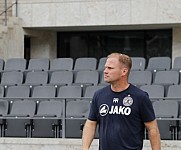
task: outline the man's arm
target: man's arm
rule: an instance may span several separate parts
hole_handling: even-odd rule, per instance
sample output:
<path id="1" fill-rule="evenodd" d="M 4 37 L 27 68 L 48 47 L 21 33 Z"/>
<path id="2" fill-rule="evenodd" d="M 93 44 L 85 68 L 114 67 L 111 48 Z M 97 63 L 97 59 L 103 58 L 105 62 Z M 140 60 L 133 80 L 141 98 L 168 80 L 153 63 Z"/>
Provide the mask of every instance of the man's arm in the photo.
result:
<path id="1" fill-rule="evenodd" d="M 148 133 L 148 134 L 150 141 L 152 149 L 153 150 L 161 150 L 161 147 L 160 136 L 158 127 L 157 122 L 156 120 L 152 120 L 154 121 L 146 122 L 145 125 L 146 129 L 147 127 Z"/>
<path id="2" fill-rule="evenodd" d="M 83 129 L 82 144 L 82 150 L 89 150 L 89 148 L 94 138 L 95 132 L 96 132 L 97 122 L 95 121 L 87 120 L 85 124 Z"/>

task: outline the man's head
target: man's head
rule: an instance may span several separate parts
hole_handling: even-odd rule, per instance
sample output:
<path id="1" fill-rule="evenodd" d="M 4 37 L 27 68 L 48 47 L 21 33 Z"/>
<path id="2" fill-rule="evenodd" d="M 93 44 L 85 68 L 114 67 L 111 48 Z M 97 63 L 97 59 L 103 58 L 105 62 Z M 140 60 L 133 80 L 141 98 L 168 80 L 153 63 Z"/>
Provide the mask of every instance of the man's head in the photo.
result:
<path id="1" fill-rule="evenodd" d="M 104 76 L 104 80 L 109 83 L 113 83 L 118 81 L 123 80 L 127 81 L 128 80 L 128 76 L 132 66 L 132 62 L 130 57 L 124 54 L 117 53 L 113 53 L 109 55 L 108 54 L 107 60 L 105 65 Z"/>

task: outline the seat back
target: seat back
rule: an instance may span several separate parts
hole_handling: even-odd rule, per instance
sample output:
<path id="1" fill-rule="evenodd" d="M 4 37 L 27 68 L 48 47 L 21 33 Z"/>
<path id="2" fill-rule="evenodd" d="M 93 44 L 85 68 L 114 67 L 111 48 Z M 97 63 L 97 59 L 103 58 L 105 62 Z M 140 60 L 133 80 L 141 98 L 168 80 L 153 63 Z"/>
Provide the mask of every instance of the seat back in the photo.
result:
<path id="1" fill-rule="evenodd" d="M 32 97 L 35 98 L 54 98 L 56 94 L 56 90 L 54 86 L 47 86 L 43 85 L 45 86 L 37 86 L 33 87 L 32 93 Z"/>
<path id="2" fill-rule="evenodd" d="M 22 72 L 12 71 L 10 72 L 3 72 L 1 80 L 1 84 L 6 85 L 17 85 L 22 84 L 23 80 L 23 73 Z"/>
<path id="3" fill-rule="evenodd" d="M 84 118 L 88 116 L 89 109 L 90 107 L 90 103 L 87 101 L 81 100 L 77 100 L 75 101 L 68 101 L 66 107 L 66 117 L 73 117 L 77 118 L 76 117 L 80 118 Z"/>
<path id="4" fill-rule="evenodd" d="M 40 58 L 36 59 L 31 59 L 29 60 L 28 69 L 28 70 L 32 71 L 31 70 L 37 71 L 35 70 L 48 71 L 49 70 L 49 66 L 50 62 L 48 58 Z"/>
<path id="5" fill-rule="evenodd" d="M 6 97 L 11 98 L 28 98 L 30 95 L 30 87 L 28 86 L 24 86 L 18 85 L 20 86 L 9 86 L 7 89 Z"/>
<path id="6" fill-rule="evenodd" d="M 141 89 L 146 92 L 147 92 L 150 98 L 154 100 L 156 98 L 163 98 L 165 94 L 164 91 L 164 86 L 160 85 L 144 85 L 139 88 Z"/>
<path id="7" fill-rule="evenodd" d="M 73 81 L 73 72 L 69 71 L 54 71 L 56 72 L 52 72 L 50 79 L 50 82 L 48 83 L 55 85 L 61 85 L 62 84 L 71 85 Z"/>
<path id="8" fill-rule="evenodd" d="M 159 101 L 157 101 L 153 102 L 153 109 L 154 107 L 156 117 L 161 118 L 177 118 L 178 116 L 178 108 L 179 106 L 177 101 L 175 101 L 163 100 L 165 101 L 161 100 Z"/>
<path id="9" fill-rule="evenodd" d="M 4 68 L 4 60 L 0 58 L 0 70 L 1 72 Z"/>
<path id="10" fill-rule="evenodd" d="M 97 66 L 97 59 L 96 58 L 92 58 L 88 57 L 89 58 L 77 58 L 75 61 L 74 70 L 78 71 L 81 70 L 96 70 Z"/>
<path id="11" fill-rule="evenodd" d="M 57 101 L 41 101 L 39 104 L 39 106 L 37 110 L 37 115 L 41 115 L 46 117 L 47 116 L 51 116 L 51 115 L 55 117 L 61 117 L 62 115 L 63 110 L 62 103 L 63 102 Z"/>
<path id="12" fill-rule="evenodd" d="M 51 71 L 55 70 L 53 71 L 58 70 L 56 71 L 61 70 L 65 70 L 72 71 L 73 67 L 73 59 L 71 58 L 56 58 L 52 60 L 50 65 L 50 69 Z"/>
<path id="13" fill-rule="evenodd" d="M 175 57 L 173 64 L 173 65 L 172 69 L 175 70 L 176 70 L 180 71 L 181 69 L 181 57 Z"/>
<path id="14" fill-rule="evenodd" d="M 4 70 L 7 71 L 24 71 L 26 68 L 26 63 L 27 63 L 26 59 L 22 58 L 12 58 L 8 59 L 5 65 L 5 66 Z"/>
<path id="15" fill-rule="evenodd" d="M 168 88 L 168 90 L 167 97 L 172 98 L 181 98 L 181 85 L 170 85 Z"/>
<path id="16" fill-rule="evenodd" d="M 171 66 L 171 58 L 169 57 L 153 57 L 149 59 L 148 63 L 147 70 L 155 71 L 166 70 L 170 70 Z"/>
<path id="17" fill-rule="evenodd" d="M 58 90 L 57 97 L 62 98 L 80 98 L 82 95 L 82 90 L 80 86 L 61 86 Z"/>
<path id="18" fill-rule="evenodd" d="M 141 71 L 145 70 L 145 65 L 146 61 L 144 57 L 131 57 L 132 61 L 132 66 L 131 70 L 137 70 Z"/>
<path id="19" fill-rule="evenodd" d="M 0 98 L 3 98 L 4 96 L 5 91 L 3 86 L 0 86 Z"/>
<path id="20" fill-rule="evenodd" d="M 4 100 L 0 100 L 0 115 L 5 116 L 8 114 L 9 106 L 9 105 L 8 101 Z"/>
<path id="21" fill-rule="evenodd" d="M 129 77 L 128 81 L 133 84 L 136 85 L 147 85 L 152 83 L 152 72 L 150 71 L 135 71 L 137 70 L 133 71 L 135 70 L 131 71 Z"/>
<path id="22" fill-rule="evenodd" d="M 74 83 L 89 84 L 97 85 L 98 83 L 99 77 L 99 73 L 96 71 L 78 71 L 75 78 L 75 82 Z"/>
<path id="23" fill-rule="evenodd" d="M 48 80 L 48 73 L 44 71 L 39 71 L 41 72 L 27 72 L 25 80 L 25 84 L 33 85 L 37 85 L 41 84 L 42 85 L 47 84 Z"/>
<path id="24" fill-rule="evenodd" d="M 32 117 L 35 113 L 36 107 L 36 103 L 34 101 L 24 100 L 17 100 L 19 101 L 14 101 L 12 105 L 11 112 L 10 110 L 10 115 L 16 115 L 14 116 L 18 115 L 17 116 L 21 115 L 19 116 L 23 115 L 27 115 Z"/>
<path id="25" fill-rule="evenodd" d="M 161 84 L 166 85 L 170 84 L 168 85 L 173 84 L 178 84 L 179 80 L 179 75 L 178 71 L 158 71 L 157 73 L 156 71 L 154 82 L 152 83 L 157 84 Z"/>
<path id="26" fill-rule="evenodd" d="M 105 69 L 105 65 L 106 63 L 107 57 L 103 57 L 99 59 L 98 67 L 97 70 L 99 71 L 103 71 Z"/>
<path id="27" fill-rule="evenodd" d="M 106 86 L 88 86 L 85 91 L 84 97 L 89 97 L 93 98 L 95 92 L 100 89 L 104 88 Z"/>

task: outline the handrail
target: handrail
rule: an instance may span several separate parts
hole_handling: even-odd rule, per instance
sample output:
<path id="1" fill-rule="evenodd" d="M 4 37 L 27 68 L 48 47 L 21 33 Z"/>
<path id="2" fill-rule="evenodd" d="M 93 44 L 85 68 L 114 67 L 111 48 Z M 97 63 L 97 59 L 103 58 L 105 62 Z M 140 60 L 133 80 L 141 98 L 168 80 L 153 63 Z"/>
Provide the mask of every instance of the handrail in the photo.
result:
<path id="1" fill-rule="evenodd" d="M 5 24 L 7 27 L 7 19 L 8 15 L 7 17 L 7 11 L 15 5 L 16 5 L 16 18 L 17 16 L 17 8 L 18 0 L 17 0 L 13 3 L 11 3 L 13 4 L 8 7 L 7 6 L 7 0 L 5 0 L 5 10 L 4 11 L 0 13 L 0 15 L 1 17 L 4 13 L 5 15 Z"/>

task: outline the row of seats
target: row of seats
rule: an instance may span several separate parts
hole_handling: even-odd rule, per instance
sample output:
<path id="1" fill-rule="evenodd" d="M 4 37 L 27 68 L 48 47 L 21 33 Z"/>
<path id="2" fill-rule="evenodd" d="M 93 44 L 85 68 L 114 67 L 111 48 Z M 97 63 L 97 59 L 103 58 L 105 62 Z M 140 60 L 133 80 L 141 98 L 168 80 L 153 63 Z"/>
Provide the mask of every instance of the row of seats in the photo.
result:
<path id="1" fill-rule="evenodd" d="M 1 137 L 45 137 L 47 138 L 52 137 L 56 138 L 58 137 L 62 137 L 62 130 L 65 130 L 65 137 L 68 138 L 81 137 L 83 126 L 82 126 L 86 119 L 89 111 L 90 106 L 90 102 L 85 100 L 81 100 L 69 101 L 64 105 L 63 101 L 58 101 L 54 100 L 50 101 L 42 101 L 37 105 L 35 101 L 23 100 L 14 101 L 11 105 L 8 101 L 4 100 L 0 100 L 0 115 L 1 113 L 0 122 L 0 129 Z"/>
<path id="2" fill-rule="evenodd" d="M 51 137 L 58 138 L 62 137 L 69 138 L 81 138 L 82 134 L 83 127 L 89 111 L 90 106 L 90 102 L 86 100 L 62 101 L 53 100 L 49 100 L 41 101 L 38 105 L 35 101 L 23 100 L 19 100 L 15 101 L 11 104 L 5 100 L 0 100 L 0 113 L 1 115 L 0 120 L 0 124 L 1 136 L 10 137 Z M 180 128 L 181 122 L 181 107 L 177 101 L 164 100 L 160 100 L 153 102 L 153 109 L 154 107 L 156 117 L 158 121 L 159 130 L 160 130 L 161 139 L 166 140 L 176 140 L 181 139 L 181 132 Z M 147 138 L 147 134 L 145 131 L 145 138 Z"/>
<path id="3" fill-rule="evenodd" d="M 52 60 L 46 58 L 30 59 L 29 61 L 23 58 L 11 58 L 6 61 L 6 62 L 2 59 L 0 59 L 0 71 L 12 71 L 16 70 L 21 71 L 27 70 L 30 71 L 34 70 L 34 71 L 38 70 L 42 70 L 46 71 L 51 70 L 49 71 L 60 70 L 70 70 L 68 71 L 75 70 L 97 70 L 101 71 L 104 70 L 105 63 L 107 58 L 105 57 L 100 58 L 99 60 L 93 57 L 83 57 L 79 58 L 75 59 L 77 60 L 73 60 L 73 58 L 56 58 Z M 171 70 L 169 69 L 177 70 L 181 70 L 181 57 L 177 57 L 174 59 L 173 66 L 172 65 L 171 58 L 169 57 L 153 57 L 148 60 L 148 65 L 146 65 L 146 59 L 143 57 L 132 57 L 132 70 L 149 70 L 153 71 L 162 70 Z"/>
<path id="4" fill-rule="evenodd" d="M 0 86 L 0 98 L 6 98 L 11 100 L 31 98 L 43 100 L 44 99 L 63 98 L 69 99 L 74 98 L 90 98 L 90 101 L 93 96 L 95 91 L 104 87 L 105 86 L 87 86 L 85 89 L 85 91 L 82 90 L 81 86 L 75 86 L 77 85 L 71 86 L 61 86 L 57 88 L 54 86 L 35 86 L 31 88 L 28 86 L 24 86 L 21 85 L 17 86 L 9 86 L 6 88 L 5 88 L 2 86 Z"/>
<path id="5" fill-rule="evenodd" d="M 3 72 L 1 75 L 1 80 L 0 84 L 3 85 L 17 85 L 21 84 L 30 85 L 44 85 L 46 84 L 59 85 L 86 84 L 99 85 L 97 84 L 107 85 L 104 81 L 103 73 L 102 72 L 94 71 L 79 71 L 75 73 L 71 71 L 55 71 L 51 73 L 45 72 L 47 71 L 29 72 L 24 73 L 22 72 L 13 71 L 9 72 Z M 129 81 L 131 83 L 138 86 L 142 85 L 153 84 L 158 84 L 167 85 L 180 84 L 181 76 L 178 71 L 168 70 L 170 71 L 159 71 L 154 74 L 150 71 L 132 71 L 130 72 Z"/>
<path id="6" fill-rule="evenodd" d="M 49 85 L 39 86 L 35 86 L 31 88 L 28 86 L 22 85 L 20 85 L 16 86 L 9 86 L 6 88 L 5 88 L 2 86 L 0 86 L 0 98 L 12 98 L 10 99 L 17 98 L 31 98 L 29 97 L 42 99 L 44 98 L 48 99 L 55 98 L 75 98 L 73 97 L 82 98 L 92 98 L 94 94 L 95 91 L 104 87 L 106 87 L 102 85 L 102 86 L 97 85 L 95 86 L 87 86 L 84 91 L 81 86 L 73 85 L 65 86 L 61 86 L 57 88 L 54 86 Z M 153 101 L 159 99 L 169 99 L 167 98 L 174 99 L 181 99 L 181 85 L 171 85 L 168 87 L 167 94 L 166 92 L 163 85 L 143 85 L 139 88 L 145 91 L 149 94 L 149 96 Z"/>

